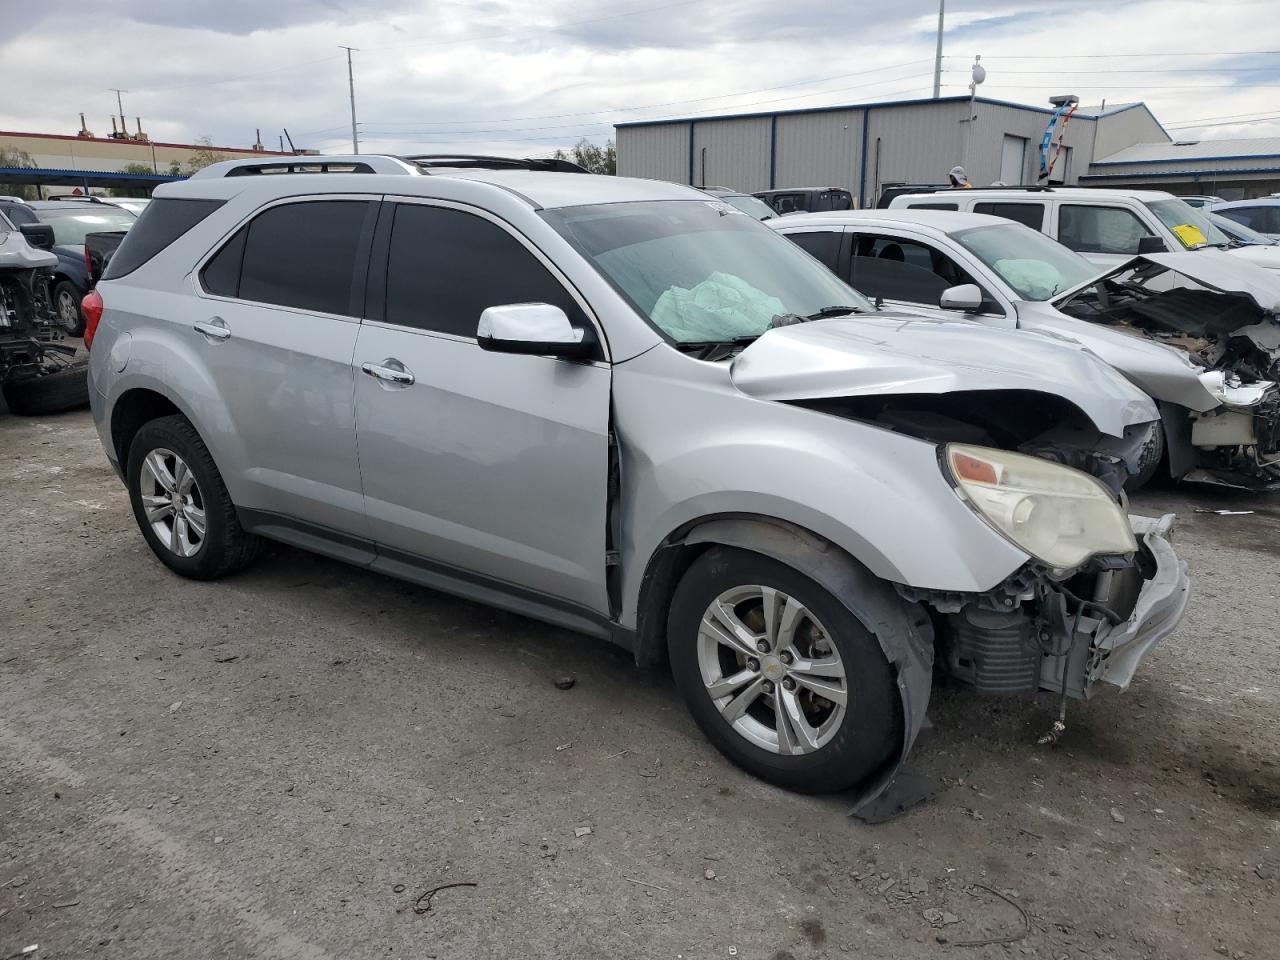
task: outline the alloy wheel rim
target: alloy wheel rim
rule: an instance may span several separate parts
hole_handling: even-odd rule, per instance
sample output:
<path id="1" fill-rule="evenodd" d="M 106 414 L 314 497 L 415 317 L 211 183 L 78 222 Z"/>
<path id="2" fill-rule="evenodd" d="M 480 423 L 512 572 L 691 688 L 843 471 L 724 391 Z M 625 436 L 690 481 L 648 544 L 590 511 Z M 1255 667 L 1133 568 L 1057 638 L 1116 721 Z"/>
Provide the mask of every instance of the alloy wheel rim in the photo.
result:
<path id="1" fill-rule="evenodd" d="M 72 328 L 78 324 L 79 318 L 74 298 L 71 294 L 64 290 L 58 294 L 57 307 L 61 323 L 68 328 Z"/>
<path id="2" fill-rule="evenodd" d="M 140 472 L 140 497 L 147 521 L 158 540 L 171 552 L 180 557 L 192 557 L 203 547 L 207 528 L 203 497 L 194 475 L 184 460 L 171 450 L 156 447 L 144 457 Z"/>
<path id="3" fill-rule="evenodd" d="M 718 712 L 740 736 L 757 746 L 777 755 L 805 755 L 821 749 L 836 735 L 847 711 L 850 695 L 846 670 L 832 638 L 814 614 L 797 599 L 765 585 L 742 585 L 723 592 L 706 608 L 698 628 L 697 653 L 702 683 Z"/>

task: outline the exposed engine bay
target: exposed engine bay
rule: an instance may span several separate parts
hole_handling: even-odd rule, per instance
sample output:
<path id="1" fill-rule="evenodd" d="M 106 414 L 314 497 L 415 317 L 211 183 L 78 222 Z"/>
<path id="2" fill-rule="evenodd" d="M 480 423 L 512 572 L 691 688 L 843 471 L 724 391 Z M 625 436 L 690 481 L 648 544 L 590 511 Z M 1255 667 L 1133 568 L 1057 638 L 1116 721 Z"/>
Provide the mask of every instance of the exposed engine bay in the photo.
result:
<path id="1" fill-rule="evenodd" d="M 1275 312 L 1258 301 L 1267 291 L 1213 289 L 1202 281 L 1192 286 L 1168 286 L 1171 272 L 1166 265 L 1142 260 L 1054 304 L 1060 312 L 1180 350 L 1201 373 L 1201 383 L 1214 404 L 1191 410 L 1189 430 L 1165 428 L 1172 474 L 1190 479 L 1247 487 L 1272 486 L 1280 483 L 1280 325 Z M 1182 259 L 1198 263 L 1194 254 Z"/>
<path id="2" fill-rule="evenodd" d="M 1154 423 L 1131 425 L 1121 438 L 1100 433 L 1083 413 L 1062 397 L 1028 390 L 1000 390 L 888 396 L 867 396 L 806 401 L 805 407 L 874 424 L 933 443 L 969 443 L 1023 453 L 1076 468 L 1099 479 L 1118 496 L 1130 474 L 1139 473 L 1145 458 L 1153 448 Z"/>

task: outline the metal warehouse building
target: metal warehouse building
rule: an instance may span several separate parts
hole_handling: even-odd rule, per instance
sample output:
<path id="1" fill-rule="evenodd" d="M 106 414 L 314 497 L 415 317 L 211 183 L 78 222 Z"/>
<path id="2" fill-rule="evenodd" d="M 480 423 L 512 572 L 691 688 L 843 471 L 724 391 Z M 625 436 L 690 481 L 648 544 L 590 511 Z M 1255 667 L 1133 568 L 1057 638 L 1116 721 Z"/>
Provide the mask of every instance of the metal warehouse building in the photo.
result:
<path id="1" fill-rule="evenodd" d="M 833 186 L 850 190 L 861 206 L 874 205 L 883 184 L 944 182 L 952 165 L 963 164 L 973 183 L 1036 184 L 1040 142 L 1053 110 L 984 98 L 963 96 L 773 112 L 624 123 L 616 126 L 618 175 L 652 178 L 698 185 L 725 185 L 748 192 L 792 186 Z M 1214 193 L 1229 198 L 1258 196 L 1280 189 L 1280 149 L 1275 141 L 1206 141 L 1196 144 L 1175 143 L 1144 103 L 1079 109 L 1070 120 L 1050 183 L 1092 185 L 1147 184 L 1177 193 Z M 1219 157 L 1210 156 L 1219 146 L 1229 144 Z"/>

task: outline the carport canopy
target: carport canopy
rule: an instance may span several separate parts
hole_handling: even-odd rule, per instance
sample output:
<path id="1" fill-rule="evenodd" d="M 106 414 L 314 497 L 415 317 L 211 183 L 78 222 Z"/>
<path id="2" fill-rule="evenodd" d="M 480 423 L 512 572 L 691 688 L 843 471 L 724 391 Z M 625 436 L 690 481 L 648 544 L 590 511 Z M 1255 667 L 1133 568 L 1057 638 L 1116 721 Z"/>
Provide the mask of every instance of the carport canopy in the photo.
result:
<path id="1" fill-rule="evenodd" d="M 186 176 L 174 176 L 157 173 L 148 174 L 119 171 L 101 171 L 24 167 L 0 167 L 0 183 L 42 186 L 80 187 L 87 191 L 90 187 L 108 188 L 112 187 L 153 189 L 160 184 L 185 180 Z"/>

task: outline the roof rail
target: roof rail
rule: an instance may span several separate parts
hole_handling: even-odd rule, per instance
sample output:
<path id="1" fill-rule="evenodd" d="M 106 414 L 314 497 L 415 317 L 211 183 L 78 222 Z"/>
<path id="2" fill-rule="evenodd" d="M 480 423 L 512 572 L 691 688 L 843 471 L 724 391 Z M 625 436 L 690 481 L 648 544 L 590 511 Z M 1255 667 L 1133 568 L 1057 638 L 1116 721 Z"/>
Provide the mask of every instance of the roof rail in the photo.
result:
<path id="1" fill-rule="evenodd" d="M 882 185 L 882 192 L 877 204 L 878 207 L 885 208 L 893 198 L 904 195 L 961 192 L 971 188 L 965 187 L 957 187 L 947 184 L 919 184 L 889 183 Z M 972 188 L 984 191 L 1034 192 L 1053 192 L 1055 187 L 1046 185 L 1005 185 L 1001 186 L 978 187 Z"/>
<path id="2" fill-rule="evenodd" d="M 430 154 L 428 155 L 411 155 L 399 158 L 426 170 L 433 168 L 507 169 L 545 172 L 588 173 L 586 169 L 571 161 L 555 158 L 515 158 L 460 154 Z"/>
<path id="3" fill-rule="evenodd" d="M 245 176 L 305 173 L 368 173 L 402 175 L 415 175 L 421 172 L 411 165 L 396 157 L 383 155 L 352 155 L 298 156 L 285 159 L 258 160 L 250 159 L 225 161 L 209 165 L 193 174 L 191 179 L 206 179 Z"/>

